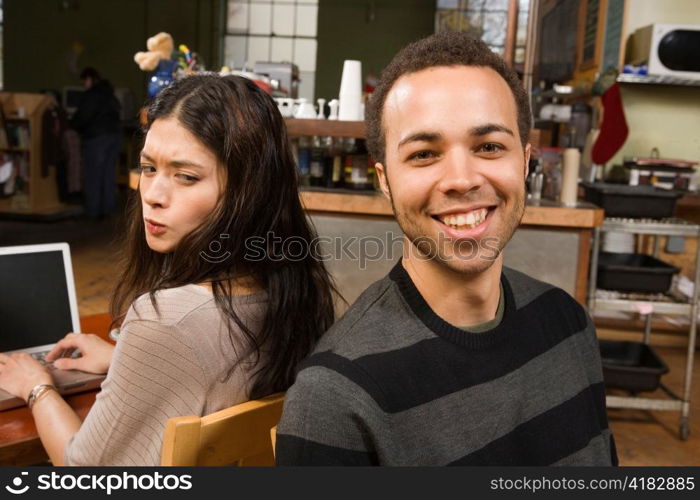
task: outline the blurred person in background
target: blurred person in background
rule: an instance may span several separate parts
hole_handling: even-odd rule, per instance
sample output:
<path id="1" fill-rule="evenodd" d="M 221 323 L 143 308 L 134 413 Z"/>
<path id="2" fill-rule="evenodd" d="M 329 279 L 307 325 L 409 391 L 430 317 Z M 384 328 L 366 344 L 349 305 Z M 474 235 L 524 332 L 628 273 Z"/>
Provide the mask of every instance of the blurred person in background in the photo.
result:
<path id="1" fill-rule="evenodd" d="M 84 190 L 86 215 L 93 220 L 111 216 L 115 212 L 116 166 L 121 143 L 120 130 L 120 105 L 114 93 L 114 89 L 108 80 L 103 79 L 95 68 L 87 67 L 80 74 L 81 81 L 86 90 L 82 96 L 76 112 L 71 121 L 71 126 L 81 134 L 84 165 Z"/>

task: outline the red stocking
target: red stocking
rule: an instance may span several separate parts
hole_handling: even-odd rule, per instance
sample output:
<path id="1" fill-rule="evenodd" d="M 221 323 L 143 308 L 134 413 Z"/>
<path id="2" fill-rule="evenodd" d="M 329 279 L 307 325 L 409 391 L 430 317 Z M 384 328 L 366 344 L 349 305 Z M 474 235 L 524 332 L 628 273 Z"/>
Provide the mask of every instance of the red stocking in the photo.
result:
<path id="1" fill-rule="evenodd" d="M 594 164 L 604 164 L 609 161 L 622 146 L 628 135 L 628 127 L 625 118 L 623 106 L 620 91 L 619 83 L 615 82 L 602 96 L 603 116 L 600 132 L 591 152 L 591 157 Z"/>

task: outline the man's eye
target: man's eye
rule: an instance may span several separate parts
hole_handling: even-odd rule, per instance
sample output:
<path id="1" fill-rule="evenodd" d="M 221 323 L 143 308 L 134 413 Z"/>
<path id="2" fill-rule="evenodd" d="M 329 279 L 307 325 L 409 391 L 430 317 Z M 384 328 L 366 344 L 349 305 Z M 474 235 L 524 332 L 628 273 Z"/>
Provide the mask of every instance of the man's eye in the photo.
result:
<path id="1" fill-rule="evenodd" d="M 139 164 L 139 168 L 142 174 L 146 174 L 155 172 L 155 167 L 148 165 L 141 164 L 140 166 Z"/>
<path id="2" fill-rule="evenodd" d="M 422 151 L 418 151 L 410 155 L 408 159 L 411 160 L 416 160 L 420 161 L 423 160 L 427 160 L 432 158 L 436 155 L 431 151 L 424 150 Z"/>
<path id="3" fill-rule="evenodd" d="M 484 152 L 487 153 L 497 153 L 504 150 L 503 146 L 499 144 L 495 143 L 486 143 L 482 145 L 481 145 L 479 149 L 479 150 Z"/>

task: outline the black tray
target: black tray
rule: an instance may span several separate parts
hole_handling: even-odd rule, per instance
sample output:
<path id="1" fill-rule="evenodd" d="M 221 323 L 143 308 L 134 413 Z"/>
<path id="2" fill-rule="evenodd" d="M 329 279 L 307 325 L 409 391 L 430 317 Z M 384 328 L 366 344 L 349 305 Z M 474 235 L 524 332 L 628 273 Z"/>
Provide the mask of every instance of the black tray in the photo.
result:
<path id="1" fill-rule="evenodd" d="M 638 254 L 600 252 L 598 264 L 597 283 L 597 288 L 630 292 L 657 293 L 664 293 L 668 291 L 671 285 L 673 275 L 680 269 L 648 255 Z"/>
<path id="2" fill-rule="evenodd" d="M 669 368 L 650 346 L 642 343 L 621 341 L 611 341 L 599 340 L 602 361 L 604 381 L 607 387 L 621 389 L 633 392 L 641 392 L 654 391 L 659 387 L 661 376 L 668 372 Z"/>
<path id="3" fill-rule="evenodd" d="M 583 183 L 586 200 L 604 209 L 605 217 L 636 217 L 657 218 L 672 217 L 677 199 L 684 194 L 680 192 L 666 190 L 649 186 L 632 186 L 620 184 L 600 183 Z"/>

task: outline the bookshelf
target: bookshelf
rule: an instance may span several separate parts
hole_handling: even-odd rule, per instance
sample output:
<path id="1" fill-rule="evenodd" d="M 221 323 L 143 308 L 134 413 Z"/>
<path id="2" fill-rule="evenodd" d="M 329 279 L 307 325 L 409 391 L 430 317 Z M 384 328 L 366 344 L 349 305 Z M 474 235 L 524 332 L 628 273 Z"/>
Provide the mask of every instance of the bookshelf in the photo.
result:
<path id="1" fill-rule="evenodd" d="M 40 94 L 0 92 L 0 214 L 31 215 L 48 215 L 65 210 L 65 206 L 59 201 L 56 179 L 56 169 L 52 167 L 42 169 L 42 119 L 45 111 L 56 104 L 51 96 Z"/>

